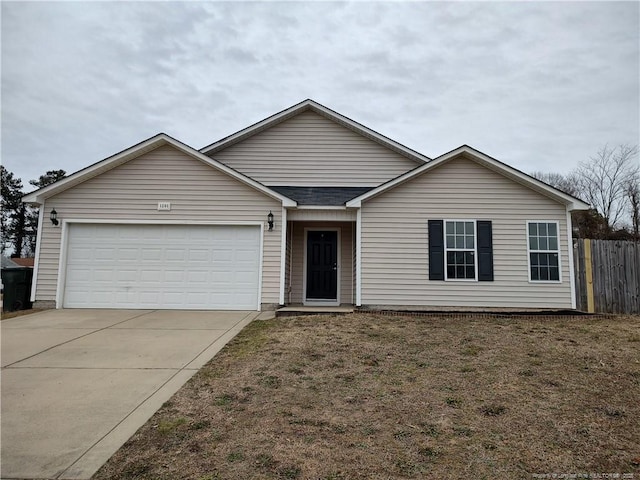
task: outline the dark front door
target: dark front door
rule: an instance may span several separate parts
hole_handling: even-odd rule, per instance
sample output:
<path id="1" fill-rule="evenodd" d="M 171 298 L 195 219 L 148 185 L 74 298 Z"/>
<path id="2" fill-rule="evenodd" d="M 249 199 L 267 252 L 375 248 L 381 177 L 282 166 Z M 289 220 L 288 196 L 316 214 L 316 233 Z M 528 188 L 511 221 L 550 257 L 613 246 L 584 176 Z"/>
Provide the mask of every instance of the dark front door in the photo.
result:
<path id="1" fill-rule="evenodd" d="M 337 300 L 337 231 L 307 231 L 307 273 L 306 300 Z"/>

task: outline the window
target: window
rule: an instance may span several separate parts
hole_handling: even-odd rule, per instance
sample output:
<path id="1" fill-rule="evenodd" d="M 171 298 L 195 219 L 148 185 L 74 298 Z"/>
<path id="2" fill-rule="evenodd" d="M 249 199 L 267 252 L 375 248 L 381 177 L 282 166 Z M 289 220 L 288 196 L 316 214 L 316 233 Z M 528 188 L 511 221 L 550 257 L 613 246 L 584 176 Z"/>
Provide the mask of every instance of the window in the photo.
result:
<path id="1" fill-rule="evenodd" d="M 464 221 L 447 221 L 439 220 L 428 220 L 429 280 L 436 281 L 463 279 L 463 280 L 494 281 L 492 231 L 492 220 Z"/>
<path id="2" fill-rule="evenodd" d="M 445 221 L 445 246 L 446 268 L 446 279 L 455 279 L 476 280 L 476 228 L 475 221 Z"/>
<path id="3" fill-rule="evenodd" d="M 530 281 L 551 281 L 556 282 L 560 281 L 559 249 L 558 232 L 558 222 L 535 222 L 527 222 L 528 236 L 529 261 Z"/>

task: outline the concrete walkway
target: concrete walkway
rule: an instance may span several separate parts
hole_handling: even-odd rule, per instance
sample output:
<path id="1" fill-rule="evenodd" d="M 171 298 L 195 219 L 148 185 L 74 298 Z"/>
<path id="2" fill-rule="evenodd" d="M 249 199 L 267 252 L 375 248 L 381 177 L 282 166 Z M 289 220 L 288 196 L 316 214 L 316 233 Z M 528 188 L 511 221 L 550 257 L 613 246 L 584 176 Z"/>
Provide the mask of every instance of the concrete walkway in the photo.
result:
<path id="1" fill-rule="evenodd" d="M 259 312 L 112 310 L 52 310 L 1 321 L 1 360 L 2 368 L 1 415 L 1 479 L 87 479 L 167 400 L 200 368 L 245 326 L 258 316 Z"/>

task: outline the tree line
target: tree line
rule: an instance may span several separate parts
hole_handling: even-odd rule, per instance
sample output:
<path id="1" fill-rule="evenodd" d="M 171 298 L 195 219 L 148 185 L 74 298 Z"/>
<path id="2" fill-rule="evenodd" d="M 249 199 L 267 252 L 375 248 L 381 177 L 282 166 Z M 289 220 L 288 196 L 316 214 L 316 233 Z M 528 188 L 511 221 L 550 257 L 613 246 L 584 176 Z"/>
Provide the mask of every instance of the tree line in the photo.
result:
<path id="1" fill-rule="evenodd" d="M 2 210 L 0 247 L 4 256 L 9 251 L 12 257 L 27 257 L 35 255 L 39 209 L 25 204 L 21 200 L 24 195 L 22 180 L 17 177 L 3 166 L 0 166 L 1 174 L 1 202 Z M 29 184 L 39 189 L 47 186 L 66 176 L 66 172 L 62 170 L 50 170 L 35 180 L 30 180 Z"/>
<path id="2" fill-rule="evenodd" d="M 592 157 L 579 163 L 576 169 L 565 175 L 551 172 L 532 172 L 532 176 L 590 204 L 592 208 L 587 211 L 572 212 L 572 220 L 574 231 L 574 237 L 598 239 L 631 240 L 640 241 L 640 166 L 638 145 L 623 145 L 614 147 L 604 146 Z"/>

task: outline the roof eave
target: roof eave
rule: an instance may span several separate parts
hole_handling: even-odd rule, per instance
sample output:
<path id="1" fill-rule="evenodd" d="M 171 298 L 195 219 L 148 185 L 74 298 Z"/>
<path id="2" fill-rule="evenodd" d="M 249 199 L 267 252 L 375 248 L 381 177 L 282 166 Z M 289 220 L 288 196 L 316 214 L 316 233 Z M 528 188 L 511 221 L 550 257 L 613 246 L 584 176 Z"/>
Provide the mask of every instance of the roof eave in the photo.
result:
<path id="1" fill-rule="evenodd" d="M 32 204 L 42 204 L 43 201 L 52 196 L 120 165 L 137 156 L 153 150 L 166 143 L 165 138 L 170 138 L 166 134 L 160 133 L 133 146 L 84 168 L 45 187 L 29 193 L 22 197 L 22 202 Z"/>
<path id="2" fill-rule="evenodd" d="M 565 205 L 569 211 L 590 209 L 589 205 L 582 201 L 526 174 L 485 154 L 466 145 L 463 145 L 434 159 L 428 163 L 395 178 L 366 193 L 347 202 L 347 207 L 360 208 L 363 202 L 375 197 L 391 189 L 435 168 L 460 154 L 466 154 L 487 167 L 503 175 L 556 201 Z"/>
<path id="3" fill-rule="evenodd" d="M 211 154 L 228 147 L 298 114 L 310 110 L 334 121 L 396 152 L 421 164 L 431 161 L 431 159 L 357 122 L 310 99 L 308 99 L 267 118 L 200 149 L 202 154 Z"/>
<path id="4" fill-rule="evenodd" d="M 169 145 L 185 153 L 255 189 L 274 199 L 282 202 L 284 207 L 293 207 L 297 205 L 295 201 L 270 189 L 266 186 L 227 166 L 211 158 L 166 134 L 160 133 L 134 146 L 83 169 L 48 186 L 28 194 L 22 197 L 22 202 L 32 204 L 40 205 L 48 198 L 125 163 L 130 160 L 164 145 Z"/>
<path id="5" fill-rule="evenodd" d="M 576 211 L 581 211 L 588 210 L 592 208 L 591 205 L 581 201 L 575 201 L 567 205 L 567 209 L 571 212 Z"/>

